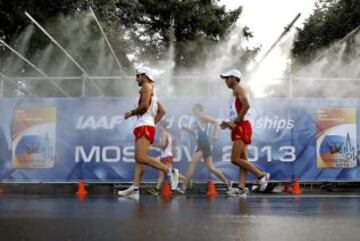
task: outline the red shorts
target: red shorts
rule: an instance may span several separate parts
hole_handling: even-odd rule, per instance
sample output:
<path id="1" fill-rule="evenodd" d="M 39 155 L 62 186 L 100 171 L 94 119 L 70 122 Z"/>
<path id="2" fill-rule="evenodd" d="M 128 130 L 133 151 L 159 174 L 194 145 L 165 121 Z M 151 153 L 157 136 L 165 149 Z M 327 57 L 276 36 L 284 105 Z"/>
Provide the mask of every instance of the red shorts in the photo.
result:
<path id="1" fill-rule="evenodd" d="M 236 127 L 232 129 L 231 133 L 231 137 L 232 141 L 242 140 L 244 143 L 248 145 L 251 144 L 252 132 L 252 127 L 249 121 L 243 121 L 236 125 Z"/>
<path id="2" fill-rule="evenodd" d="M 171 156 L 166 156 L 168 157 L 164 157 L 160 159 L 160 163 L 161 162 L 165 164 L 172 164 L 173 162 L 173 157 Z"/>
<path id="3" fill-rule="evenodd" d="M 140 139 L 140 138 L 144 136 L 145 138 L 149 140 L 150 144 L 152 144 L 154 143 L 155 135 L 155 127 L 153 126 L 140 126 L 136 128 L 135 128 L 133 133 L 135 137 L 135 142 Z"/>

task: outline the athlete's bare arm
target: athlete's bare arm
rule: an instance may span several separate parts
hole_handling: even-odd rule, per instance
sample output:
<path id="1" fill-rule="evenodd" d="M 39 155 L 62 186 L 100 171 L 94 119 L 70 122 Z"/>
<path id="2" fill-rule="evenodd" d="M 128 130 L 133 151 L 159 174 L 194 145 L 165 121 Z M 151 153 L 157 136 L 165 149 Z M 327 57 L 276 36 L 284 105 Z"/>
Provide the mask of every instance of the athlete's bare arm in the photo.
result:
<path id="1" fill-rule="evenodd" d="M 152 145 L 155 147 L 162 148 L 162 149 L 166 147 L 168 135 L 169 134 L 165 131 L 161 131 L 159 143 L 156 143 Z"/>
<path id="2" fill-rule="evenodd" d="M 246 96 L 246 92 L 245 88 L 240 85 L 238 85 L 234 90 L 234 96 L 239 99 L 240 102 L 242 103 L 241 110 L 240 110 L 236 119 L 234 122 L 237 123 L 241 122 L 248 111 L 250 107 L 249 101 L 247 97 Z"/>
<path id="3" fill-rule="evenodd" d="M 208 115 L 202 114 L 199 119 L 203 122 L 210 123 L 215 125 L 218 124 L 218 121 L 214 118 Z"/>
<path id="4" fill-rule="evenodd" d="M 196 134 L 193 129 L 190 128 L 185 126 L 182 126 L 181 129 L 184 130 L 189 133 L 195 136 Z"/>
<path id="5" fill-rule="evenodd" d="M 210 116 L 206 115 L 202 115 L 200 118 L 200 120 L 207 123 L 211 123 L 212 124 L 214 128 L 212 134 L 212 138 L 213 140 L 217 140 L 218 138 L 218 134 L 220 129 L 219 122 L 214 118 Z"/>
<path id="6" fill-rule="evenodd" d="M 214 130 L 213 128 L 212 137 L 212 138 L 214 141 L 218 140 L 219 136 L 220 126 L 217 121 L 214 125 L 213 123 Z"/>
<path id="7" fill-rule="evenodd" d="M 168 134 L 166 131 L 163 131 L 161 134 L 159 143 L 161 148 L 165 148 L 166 147 Z"/>
<path id="8" fill-rule="evenodd" d="M 161 119 L 162 119 L 165 114 L 166 113 L 164 108 L 163 107 L 160 102 L 157 102 L 158 107 L 157 112 L 157 113 L 154 119 L 156 125 Z"/>
<path id="9" fill-rule="evenodd" d="M 237 123 L 241 122 L 246 114 L 250 107 L 249 101 L 246 96 L 246 91 L 244 87 L 240 85 L 237 85 L 233 92 L 236 99 L 237 97 L 242 104 L 241 110 L 239 112 L 237 117 L 233 122 L 229 121 L 222 121 L 220 125 L 220 128 L 223 129 L 228 129 L 226 128 L 232 129 L 235 127 Z"/>
<path id="10" fill-rule="evenodd" d="M 138 107 L 132 110 L 127 112 L 124 114 L 124 118 L 127 119 L 132 116 L 137 115 L 143 111 L 149 108 L 151 95 L 152 88 L 150 84 L 146 83 L 144 83 L 141 88 L 140 91 L 140 92 L 142 96 L 141 102 L 138 106 Z"/>
<path id="11" fill-rule="evenodd" d="M 236 125 L 236 124 L 230 121 L 222 121 L 220 125 L 220 128 L 223 129 L 228 129 L 226 128 L 233 129 Z"/>

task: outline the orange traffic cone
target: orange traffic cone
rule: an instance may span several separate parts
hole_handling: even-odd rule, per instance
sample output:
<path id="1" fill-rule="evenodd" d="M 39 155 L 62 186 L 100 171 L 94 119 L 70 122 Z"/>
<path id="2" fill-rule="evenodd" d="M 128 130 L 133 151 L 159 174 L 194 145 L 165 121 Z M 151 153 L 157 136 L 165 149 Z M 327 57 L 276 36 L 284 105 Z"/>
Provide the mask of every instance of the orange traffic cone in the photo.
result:
<path id="1" fill-rule="evenodd" d="M 84 180 L 80 180 L 78 188 L 78 192 L 77 190 L 76 194 L 78 197 L 82 197 L 82 198 L 86 196 L 87 194 L 87 192 L 85 188 L 85 184 Z"/>
<path id="2" fill-rule="evenodd" d="M 214 183 L 213 180 L 210 180 L 209 184 L 208 185 L 208 191 L 207 193 L 208 197 L 215 197 L 217 194 L 216 188 Z"/>
<path id="3" fill-rule="evenodd" d="M 168 180 L 165 180 L 163 186 L 161 195 L 164 199 L 168 199 L 171 198 L 172 195 L 170 185 Z"/>
<path id="4" fill-rule="evenodd" d="M 289 188 L 289 183 L 287 182 L 283 184 L 285 185 L 284 186 L 282 191 L 286 193 L 292 192 L 291 191 Z"/>
<path id="5" fill-rule="evenodd" d="M 292 194 L 297 195 L 301 194 L 302 192 L 299 184 L 299 180 L 295 179 L 294 182 L 292 192 Z"/>

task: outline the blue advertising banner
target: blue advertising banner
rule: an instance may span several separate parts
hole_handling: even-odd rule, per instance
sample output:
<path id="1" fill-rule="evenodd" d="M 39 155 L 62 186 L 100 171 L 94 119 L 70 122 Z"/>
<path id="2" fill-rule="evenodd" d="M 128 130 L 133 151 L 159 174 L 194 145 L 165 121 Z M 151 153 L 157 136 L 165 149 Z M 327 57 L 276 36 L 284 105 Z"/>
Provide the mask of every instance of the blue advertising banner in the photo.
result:
<path id="1" fill-rule="evenodd" d="M 134 139 L 133 134 L 134 120 L 123 120 L 122 116 L 124 112 L 134 107 L 134 98 L 82 98 L 50 99 L 1 99 L 0 104 L 0 182 L 71 182 L 83 179 L 89 182 L 132 182 L 134 167 Z M 253 141 L 249 148 L 249 161 L 270 173 L 272 181 L 287 181 L 297 177 L 303 181 L 360 181 L 359 152 L 358 140 L 359 136 L 359 116 L 360 100 L 288 99 L 258 99 L 253 101 L 251 120 L 253 127 Z M 183 126 L 192 127 L 196 120 L 191 113 L 192 106 L 197 103 L 202 103 L 205 113 L 219 120 L 227 119 L 228 100 L 216 98 L 188 98 L 176 97 L 161 99 L 167 112 L 166 117 L 168 127 L 176 142 L 174 166 L 180 169 L 181 173 L 185 174 L 193 153 L 196 147 L 196 141 L 192 135 L 182 130 Z M 232 143 L 231 143 L 229 130 L 220 131 L 218 140 L 211 143 L 213 163 L 230 179 L 237 180 L 239 171 L 230 161 Z M 194 181 L 209 181 L 210 175 L 204 164 L 199 164 L 194 177 Z M 147 166 L 143 180 L 147 182 L 155 182 L 158 173 Z M 159 157 L 159 149 L 151 147 L 150 156 Z M 250 181 L 255 179 L 249 174 Z"/>

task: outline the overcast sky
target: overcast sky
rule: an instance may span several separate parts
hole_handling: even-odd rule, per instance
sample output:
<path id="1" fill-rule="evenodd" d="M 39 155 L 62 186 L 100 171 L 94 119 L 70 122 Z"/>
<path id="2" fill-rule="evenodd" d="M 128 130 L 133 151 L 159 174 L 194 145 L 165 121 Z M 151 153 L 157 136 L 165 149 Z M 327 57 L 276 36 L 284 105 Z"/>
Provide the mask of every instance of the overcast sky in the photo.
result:
<path id="1" fill-rule="evenodd" d="M 287 26 L 298 13 L 301 13 L 301 17 L 294 26 L 301 26 L 303 22 L 311 13 L 314 8 L 314 4 L 317 0 L 244 0 L 221 0 L 220 3 L 225 5 L 229 9 L 233 9 L 243 5 L 243 12 L 239 20 L 241 24 L 249 26 L 254 35 L 254 42 L 263 45 L 262 51 L 266 51 L 282 32 L 285 26 Z"/>
<path id="2" fill-rule="evenodd" d="M 295 27 L 301 27 L 304 21 L 313 11 L 316 0 L 229 0 L 220 0 L 220 4 L 224 4 L 229 9 L 234 9 L 243 5 L 243 11 L 237 23 L 248 26 L 253 33 L 254 37 L 251 45 L 261 45 L 261 51 L 256 58 L 258 62 L 264 54 L 282 33 L 284 29 L 295 17 L 300 12 L 301 16 L 297 21 Z M 252 76 L 249 84 L 255 96 L 260 97 L 266 96 L 266 91 L 267 87 L 282 82 L 281 77 L 286 69 L 288 62 L 293 39 L 296 32 L 294 27 L 276 47 L 271 53 Z M 253 69 L 253 65 L 248 65 L 249 70 Z"/>

